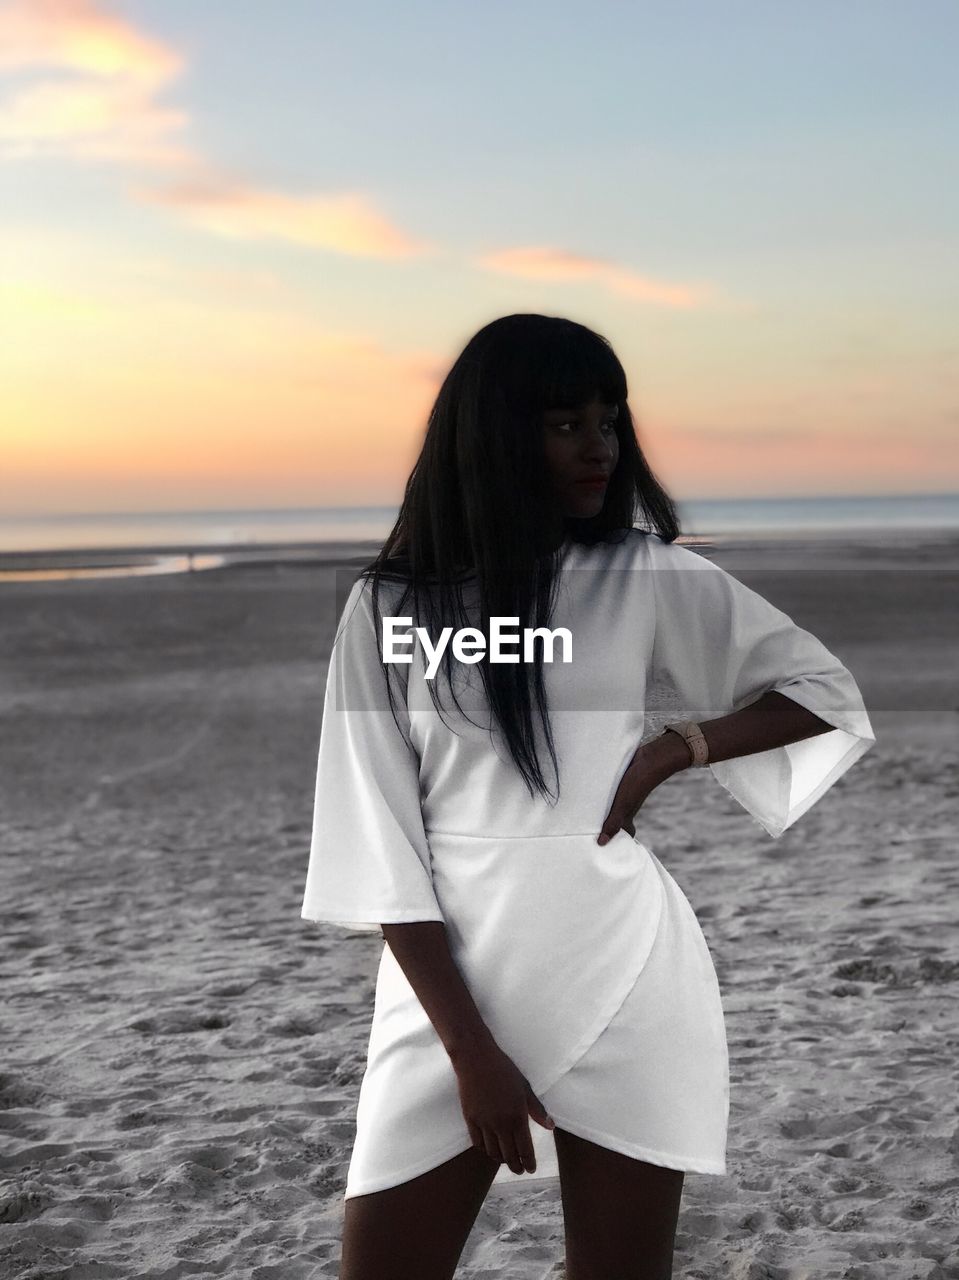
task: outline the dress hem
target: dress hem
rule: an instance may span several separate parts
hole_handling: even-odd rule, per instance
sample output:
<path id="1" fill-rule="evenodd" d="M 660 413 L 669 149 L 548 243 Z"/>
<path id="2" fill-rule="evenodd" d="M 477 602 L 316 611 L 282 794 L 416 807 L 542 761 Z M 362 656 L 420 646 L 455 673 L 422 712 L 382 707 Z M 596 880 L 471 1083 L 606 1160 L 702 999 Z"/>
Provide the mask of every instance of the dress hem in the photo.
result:
<path id="1" fill-rule="evenodd" d="M 386 911 L 378 912 L 371 910 L 354 912 L 350 915 L 335 915 L 331 912 L 322 914 L 314 914 L 305 909 L 301 911 L 301 919 L 314 923 L 351 924 L 368 924 L 377 927 L 382 924 L 399 923 L 430 922 L 446 923 L 445 917 L 427 914 L 425 908 L 400 911 Z"/>
<path id="2" fill-rule="evenodd" d="M 564 1119 L 551 1108 L 550 1114 L 558 1127 L 612 1151 L 678 1171 L 723 1176 L 727 1174 L 726 1161 L 714 1161 L 674 1155 L 637 1144 L 625 1143 L 602 1132 Z"/>
<path id="3" fill-rule="evenodd" d="M 433 1169 L 462 1152 L 468 1150 L 473 1144 L 468 1141 L 464 1144 L 462 1138 L 454 1144 L 430 1156 L 428 1163 L 418 1162 L 399 1171 L 363 1181 L 358 1185 L 350 1184 L 344 1194 L 344 1198 L 367 1194 L 399 1185 Z"/>
<path id="4" fill-rule="evenodd" d="M 727 1176 L 726 1161 L 714 1161 L 675 1155 L 636 1144 L 622 1143 L 599 1131 L 562 1118 L 550 1111 L 556 1126 L 610 1150 L 663 1167 L 683 1172 L 719 1176 Z M 435 1168 L 469 1149 L 474 1144 L 459 1142 L 429 1157 L 428 1163 L 419 1162 L 402 1170 L 351 1186 L 344 1193 L 344 1199 L 388 1189 L 402 1184 Z M 515 1175 L 515 1181 L 492 1183 L 490 1190 L 514 1185 L 524 1180 L 540 1182 L 558 1178 L 558 1174 L 534 1174 Z"/>

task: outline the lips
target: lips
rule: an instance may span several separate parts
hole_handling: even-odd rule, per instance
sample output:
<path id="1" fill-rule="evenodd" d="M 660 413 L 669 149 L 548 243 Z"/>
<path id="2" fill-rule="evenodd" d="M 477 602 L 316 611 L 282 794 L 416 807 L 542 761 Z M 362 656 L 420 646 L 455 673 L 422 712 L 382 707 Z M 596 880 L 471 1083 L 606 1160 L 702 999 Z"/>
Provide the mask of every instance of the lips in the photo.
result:
<path id="1" fill-rule="evenodd" d="M 584 477 L 576 481 L 577 484 L 596 487 L 600 487 L 605 486 L 608 482 L 609 478 L 608 474 L 602 473 L 594 474 L 596 475 Z"/>

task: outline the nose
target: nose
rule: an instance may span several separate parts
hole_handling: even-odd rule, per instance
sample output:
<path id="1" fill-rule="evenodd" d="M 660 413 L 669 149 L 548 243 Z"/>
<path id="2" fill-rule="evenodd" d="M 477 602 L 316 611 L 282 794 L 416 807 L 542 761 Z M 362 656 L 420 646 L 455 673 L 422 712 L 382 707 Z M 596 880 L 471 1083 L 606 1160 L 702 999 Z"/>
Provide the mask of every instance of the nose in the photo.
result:
<path id="1" fill-rule="evenodd" d="M 617 440 L 615 433 L 604 434 L 601 424 L 597 424 L 580 438 L 583 440 L 582 455 L 586 460 L 605 463 L 614 457 Z"/>

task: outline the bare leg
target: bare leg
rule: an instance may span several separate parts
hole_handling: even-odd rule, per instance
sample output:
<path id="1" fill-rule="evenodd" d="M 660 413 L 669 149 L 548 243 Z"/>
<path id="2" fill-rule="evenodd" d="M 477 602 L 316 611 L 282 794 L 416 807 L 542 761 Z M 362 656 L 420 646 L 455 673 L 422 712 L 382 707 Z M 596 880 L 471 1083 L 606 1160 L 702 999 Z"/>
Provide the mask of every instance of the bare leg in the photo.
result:
<path id="1" fill-rule="evenodd" d="M 435 1168 L 394 1187 L 346 1199 L 339 1280 L 390 1280 L 403 1275 L 423 1280 L 450 1280 L 500 1164 L 473 1146 Z"/>
<path id="2" fill-rule="evenodd" d="M 554 1131 L 558 1160 L 565 1228 L 567 1280 L 670 1280 L 675 1236 L 684 1178 L 684 1172 L 658 1166 L 606 1149 L 557 1127 Z"/>

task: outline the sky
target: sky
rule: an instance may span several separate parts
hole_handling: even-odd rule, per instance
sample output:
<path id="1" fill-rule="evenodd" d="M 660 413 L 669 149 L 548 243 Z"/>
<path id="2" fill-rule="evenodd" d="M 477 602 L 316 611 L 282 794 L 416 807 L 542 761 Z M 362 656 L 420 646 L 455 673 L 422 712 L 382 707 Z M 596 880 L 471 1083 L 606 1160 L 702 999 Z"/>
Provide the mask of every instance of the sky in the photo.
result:
<path id="1" fill-rule="evenodd" d="M 683 2 L 388 3 L 227 0 L 0 0 L 0 514 L 399 504 L 442 379 L 472 334 L 495 317 L 523 310 L 570 317 L 604 334 L 625 366 L 639 442 L 674 499 L 959 491 L 959 112 L 952 62 L 959 39 L 959 6 L 954 1 L 738 0 Z"/>

